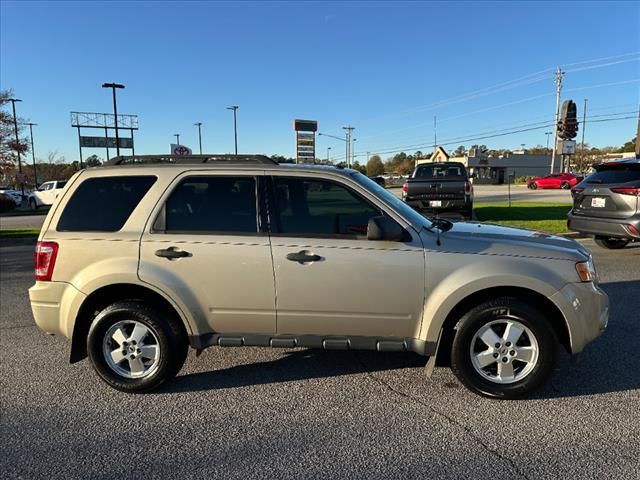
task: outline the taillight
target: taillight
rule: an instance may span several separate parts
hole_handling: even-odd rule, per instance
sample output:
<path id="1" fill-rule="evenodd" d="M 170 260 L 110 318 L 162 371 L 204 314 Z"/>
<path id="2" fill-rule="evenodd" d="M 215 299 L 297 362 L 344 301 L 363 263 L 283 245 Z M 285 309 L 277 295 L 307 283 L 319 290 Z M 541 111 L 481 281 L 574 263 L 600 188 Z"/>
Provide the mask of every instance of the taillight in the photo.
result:
<path id="1" fill-rule="evenodd" d="M 580 193 L 584 191 L 584 188 L 573 188 L 572 190 L 571 188 L 571 193 L 574 195 Z"/>
<path id="2" fill-rule="evenodd" d="M 37 242 L 35 252 L 35 278 L 39 281 L 50 281 L 52 277 L 54 268 L 59 246 L 54 242 Z"/>
<path id="3" fill-rule="evenodd" d="M 632 225 L 628 224 L 630 225 L 627 225 L 627 229 L 629 230 L 631 234 L 636 236 L 640 236 L 640 232 Z"/>
<path id="4" fill-rule="evenodd" d="M 406 194 L 407 192 L 408 194 L 408 183 L 404 183 L 402 186 L 402 192 Z"/>
<path id="5" fill-rule="evenodd" d="M 465 184 L 465 195 L 471 195 L 472 191 L 473 193 L 473 188 L 472 184 L 468 181 L 466 181 Z"/>
<path id="6" fill-rule="evenodd" d="M 621 194 L 625 195 L 640 196 L 640 188 L 636 187 L 623 187 L 619 188 L 611 188 L 612 192 Z"/>

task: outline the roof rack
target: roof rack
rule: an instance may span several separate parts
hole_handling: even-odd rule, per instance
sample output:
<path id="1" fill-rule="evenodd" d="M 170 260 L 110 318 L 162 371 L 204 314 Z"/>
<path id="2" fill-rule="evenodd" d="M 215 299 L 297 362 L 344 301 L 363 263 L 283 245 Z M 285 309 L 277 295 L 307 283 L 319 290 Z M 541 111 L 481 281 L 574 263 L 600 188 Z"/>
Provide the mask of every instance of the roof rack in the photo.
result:
<path id="1" fill-rule="evenodd" d="M 161 155 L 115 156 L 103 164 L 104 166 L 147 164 L 201 164 L 212 163 L 228 165 L 246 165 L 250 164 L 271 165 L 276 165 L 279 163 L 264 155 L 244 155 L 222 154 L 181 155 L 180 155 Z"/>

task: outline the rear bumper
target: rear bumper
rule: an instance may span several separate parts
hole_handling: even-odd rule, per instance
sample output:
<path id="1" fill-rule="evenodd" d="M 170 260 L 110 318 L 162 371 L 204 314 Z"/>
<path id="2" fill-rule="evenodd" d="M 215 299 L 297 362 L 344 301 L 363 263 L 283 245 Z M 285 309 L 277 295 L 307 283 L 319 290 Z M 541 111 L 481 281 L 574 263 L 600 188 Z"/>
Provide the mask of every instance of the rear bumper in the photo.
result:
<path id="1" fill-rule="evenodd" d="M 439 200 L 441 202 L 441 206 L 436 207 L 431 205 L 431 202 L 439 199 L 427 200 L 408 198 L 404 200 L 408 205 L 417 210 L 448 211 L 456 211 L 471 210 L 473 205 L 473 199 L 468 199 Z"/>
<path id="2" fill-rule="evenodd" d="M 564 315 L 569 330 L 571 353 L 576 354 L 582 351 L 586 345 L 598 337 L 607 327 L 609 316 L 609 300 L 607 294 L 593 282 L 569 283 L 550 298 L 553 303 L 557 305 Z"/>
<path id="3" fill-rule="evenodd" d="M 600 236 L 606 236 L 635 239 L 640 240 L 640 237 L 633 235 L 626 226 L 631 225 L 640 232 L 640 217 L 636 216 L 629 219 L 612 219 L 575 215 L 571 211 L 568 215 L 568 228 L 573 231 Z"/>
<path id="4" fill-rule="evenodd" d="M 86 296 L 70 284 L 62 282 L 45 282 L 37 281 L 29 290 L 29 296 L 33 315 L 37 326 L 46 333 L 63 335 L 68 338 L 72 337 L 75 313 Z"/>

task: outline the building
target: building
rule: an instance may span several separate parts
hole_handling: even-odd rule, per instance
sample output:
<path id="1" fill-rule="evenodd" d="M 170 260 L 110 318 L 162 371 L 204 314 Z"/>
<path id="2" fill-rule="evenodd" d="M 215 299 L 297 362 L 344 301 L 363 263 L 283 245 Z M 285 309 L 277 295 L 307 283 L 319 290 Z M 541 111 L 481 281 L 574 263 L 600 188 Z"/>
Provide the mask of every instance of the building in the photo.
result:
<path id="1" fill-rule="evenodd" d="M 488 156 L 477 149 L 471 149 L 462 157 L 450 157 L 442 147 L 438 146 L 430 158 L 418 160 L 416 164 L 446 161 L 459 162 L 465 165 L 469 174 L 475 174 L 474 184 L 502 184 L 508 182 L 508 174 L 514 178 L 519 177 L 544 176 L 550 174 L 551 164 L 551 156 L 545 155 L 529 155 L 525 153 L 513 153 L 499 157 Z M 559 155 L 556 160 L 555 171 L 560 171 L 561 159 Z"/>

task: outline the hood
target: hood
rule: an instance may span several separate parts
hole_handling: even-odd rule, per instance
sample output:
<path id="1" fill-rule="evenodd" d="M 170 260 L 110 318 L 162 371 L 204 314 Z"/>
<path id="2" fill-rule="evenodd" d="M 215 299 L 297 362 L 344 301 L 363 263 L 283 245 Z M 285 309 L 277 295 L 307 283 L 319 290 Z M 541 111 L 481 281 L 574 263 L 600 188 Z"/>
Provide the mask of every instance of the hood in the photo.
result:
<path id="1" fill-rule="evenodd" d="M 449 231 L 441 233 L 441 248 L 445 250 L 453 250 L 468 253 L 479 253 L 501 255 L 520 256 L 580 261 L 586 260 L 590 254 L 586 248 L 574 240 L 564 237 L 531 230 L 474 222 L 456 222 Z"/>

